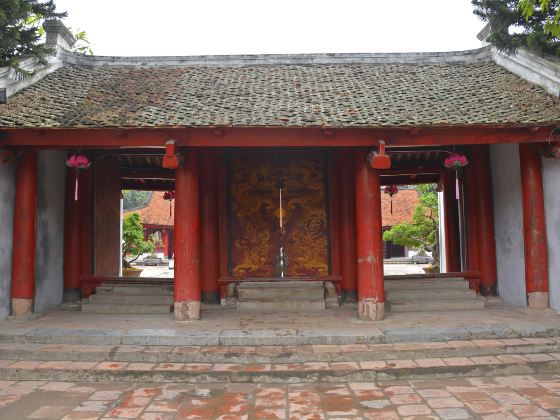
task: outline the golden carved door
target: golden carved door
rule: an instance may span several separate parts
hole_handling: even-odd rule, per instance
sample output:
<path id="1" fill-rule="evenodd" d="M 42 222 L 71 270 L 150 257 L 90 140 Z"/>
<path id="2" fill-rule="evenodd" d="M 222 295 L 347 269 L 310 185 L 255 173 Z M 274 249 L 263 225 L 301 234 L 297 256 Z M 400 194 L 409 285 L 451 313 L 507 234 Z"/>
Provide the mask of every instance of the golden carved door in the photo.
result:
<path id="1" fill-rule="evenodd" d="M 275 277 L 275 262 L 282 246 L 287 259 L 287 265 L 284 273 L 285 277 L 306 277 L 325 276 L 329 274 L 328 230 L 326 158 L 321 152 L 295 151 L 248 151 L 235 154 L 230 160 L 229 172 L 230 188 L 230 272 L 233 277 Z M 280 189 L 282 189 L 282 212 L 280 212 Z M 283 234 L 280 229 L 280 214 L 282 214 Z"/>

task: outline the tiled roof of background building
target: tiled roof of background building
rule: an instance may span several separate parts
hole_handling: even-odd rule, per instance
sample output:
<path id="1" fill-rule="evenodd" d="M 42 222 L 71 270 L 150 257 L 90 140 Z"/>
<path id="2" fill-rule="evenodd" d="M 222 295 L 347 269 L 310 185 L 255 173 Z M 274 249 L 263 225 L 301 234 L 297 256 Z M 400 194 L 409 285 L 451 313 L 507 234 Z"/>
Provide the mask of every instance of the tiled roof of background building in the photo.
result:
<path id="1" fill-rule="evenodd" d="M 0 105 L 0 127 L 194 127 L 198 126 L 379 127 L 493 125 L 554 125 L 560 122 L 560 100 L 546 93 L 539 87 L 524 81 L 491 61 L 483 60 L 478 62 L 390 64 L 290 64 L 213 66 L 209 65 L 175 66 L 65 66 L 8 99 L 8 104 Z"/>
<path id="2" fill-rule="evenodd" d="M 419 193 L 414 189 L 400 189 L 398 193 L 391 198 L 388 194 L 381 192 L 382 216 L 382 225 L 385 227 L 392 226 L 402 222 L 411 222 L 415 207 L 419 202 Z M 393 210 L 391 214 L 391 199 L 393 203 Z"/>
<path id="3" fill-rule="evenodd" d="M 124 213 L 124 216 L 133 213 L 138 213 L 143 225 L 166 226 L 174 226 L 173 210 L 170 215 L 170 202 L 163 199 L 164 192 L 158 191 L 154 191 L 146 207 L 139 209 L 129 211 Z M 174 207 L 174 201 L 171 202 L 172 210 Z"/>

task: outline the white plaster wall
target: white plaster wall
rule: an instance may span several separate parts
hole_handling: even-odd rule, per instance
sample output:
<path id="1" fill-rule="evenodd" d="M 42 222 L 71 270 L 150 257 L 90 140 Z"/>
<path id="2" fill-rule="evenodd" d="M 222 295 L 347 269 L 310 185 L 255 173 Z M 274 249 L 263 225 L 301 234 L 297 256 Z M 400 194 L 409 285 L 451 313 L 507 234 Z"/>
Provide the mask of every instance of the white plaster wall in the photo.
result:
<path id="1" fill-rule="evenodd" d="M 518 148 L 517 144 L 490 145 L 491 168 L 493 189 L 494 213 L 498 282 L 498 293 L 503 300 L 512 304 L 527 306 L 525 282 L 522 199 L 520 171 Z"/>
<path id="2" fill-rule="evenodd" d="M 16 163 L 11 164 L 0 164 L 0 320 L 4 319 L 10 315 L 11 307 L 11 278 L 12 258 L 13 212 L 15 196 L 15 181 Z"/>
<path id="3" fill-rule="evenodd" d="M 63 255 L 65 183 L 66 167 L 65 163 L 66 151 L 40 151 L 38 157 L 37 211 L 37 237 L 35 277 L 36 287 L 34 307 L 35 312 L 42 312 L 61 303 L 63 295 Z"/>
<path id="4" fill-rule="evenodd" d="M 550 307 L 560 311 L 560 161 L 558 160 L 543 158 L 543 179 L 545 206 L 548 247 L 549 265 L 549 299 Z"/>

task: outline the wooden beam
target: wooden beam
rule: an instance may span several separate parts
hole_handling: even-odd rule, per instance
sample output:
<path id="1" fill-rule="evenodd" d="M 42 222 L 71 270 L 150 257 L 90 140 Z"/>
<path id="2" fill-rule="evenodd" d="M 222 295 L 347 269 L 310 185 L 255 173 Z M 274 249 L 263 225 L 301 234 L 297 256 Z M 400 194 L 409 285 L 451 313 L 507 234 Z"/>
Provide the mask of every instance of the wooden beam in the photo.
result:
<path id="1" fill-rule="evenodd" d="M 121 178 L 126 179 L 144 179 L 148 180 L 150 179 L 157 180 L 173 180 L 175 175 L 174 176 L 174 171 L 153 169 L 145 169 L 125 168 L 121 168 L 120 172 Z"/>
<path id="2" fill-rule="evenodd" d="M 5 136 L 0 138 L 0 145 L 21 146 L 37 146 L 45 148 L 69 148 L 73 147 L 88 148 L 163 148 L 165 141 L 171 138 L 176 140 L 178 146 L 189 147 L 375 147 L 382 138 L 389 147 L 435 146 L 470 144 L 514 143 L 542 142 L 547 140 L 553 127 L 498 127 L 467 127 L 423 128 L 343 128 L 328 130 L 317 128 L 212 128 L 126 129 L 8 129 L 0 130 Z"/>

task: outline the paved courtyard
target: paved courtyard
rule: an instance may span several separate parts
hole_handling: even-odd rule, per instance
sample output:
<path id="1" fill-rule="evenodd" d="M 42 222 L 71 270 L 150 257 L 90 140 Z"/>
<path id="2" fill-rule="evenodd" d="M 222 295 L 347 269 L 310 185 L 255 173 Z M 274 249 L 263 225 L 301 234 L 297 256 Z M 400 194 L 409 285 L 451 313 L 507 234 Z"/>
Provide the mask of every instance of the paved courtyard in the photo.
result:
<path id="1" fill-rule="evenodd" d="M 425 274 L 422 268 L 428 265 L 402 264 L 396 264 L 392 263 L 390 264 L 384 264 L 384 271 L 385 275 L 398 275 L 421 274 Z M 137 266 L 142 269 L 141 277 L 158 278 L 174 278 L 174 270 L 170 270 L 168 266 Z"/>
<path id="2" fill-rule="evenodd" d="M 539 376 L 509 376 L 490 378 L 473 378 L 397 381 L 373 383 L 361 382 L 334 384 L 248 384 L 244 383 L 226 384 L 159 384 L 87 383 L 24 381 L 20 382 L 0 381 L 0 418 L 5 419 L 133 419 L 327 419 L 515 419 L 554 419 L 560 417 L 560 375 Z"/>

